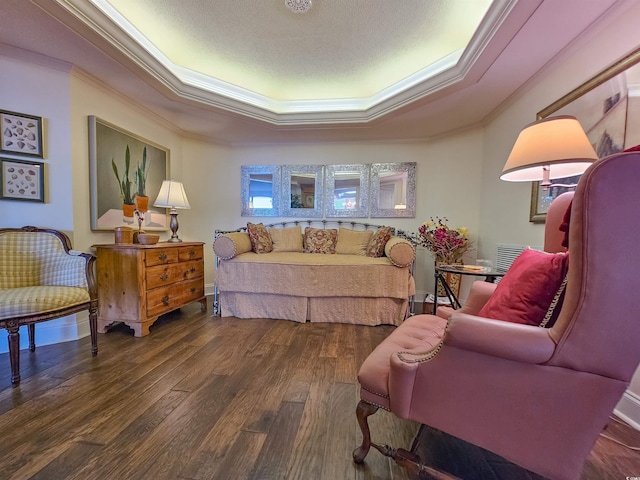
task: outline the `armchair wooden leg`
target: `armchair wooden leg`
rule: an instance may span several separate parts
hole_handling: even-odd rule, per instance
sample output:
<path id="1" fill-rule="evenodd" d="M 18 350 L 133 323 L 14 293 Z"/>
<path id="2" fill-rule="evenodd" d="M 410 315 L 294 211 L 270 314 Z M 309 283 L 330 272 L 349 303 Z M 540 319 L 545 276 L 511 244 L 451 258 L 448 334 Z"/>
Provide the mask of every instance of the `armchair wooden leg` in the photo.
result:
<path id="1" fill-rule="evenodd" d="M 92 345 L 91 350 L 93 356 L 97 355 L 98 351 L 98 344 L 97 335 L 98 331 L 97 324 L 97 312 L 98 310 L 97 305 L 91 305 L 89 311 L 89 319 L 90 329 L 91 343 Z"/>
<path id="2" fill-rule="evenodd" d="M 11 371 L 11 383 L 15 386 L 20 383 L 20 345 L 19 325 L 12 325 L 7 327 L 8 333 L 8 341 Z"/>
<path id="3" fill-rule="evenodd" d="M 353 451 L 353 458 L 354 462 L 359 464 L 363 462 L 369 451 L 371 446 L 371 442 L 370 431 L 368 423 L 368 417 L 376 412 L 380 408 L 362 400 L 361 399 L 357 406 L 356 412 L 357 420 L 363 435 L 362 444 Z"/>
<path id="4" fill-rule="evenodd" d="M 29 351 L 34 352 L 36 347 L 35 346 L 35 324 L 29 324 L 28 327 Z"/>

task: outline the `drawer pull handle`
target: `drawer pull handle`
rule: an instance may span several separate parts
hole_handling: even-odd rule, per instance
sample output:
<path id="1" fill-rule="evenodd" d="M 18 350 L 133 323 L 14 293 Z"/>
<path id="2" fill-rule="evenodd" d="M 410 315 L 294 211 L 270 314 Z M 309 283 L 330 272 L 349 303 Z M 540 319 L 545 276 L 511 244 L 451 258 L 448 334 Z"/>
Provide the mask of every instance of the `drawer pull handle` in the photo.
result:
<path id="1" fill-rule="evenodd" d="M 189 271 L 189 272 L 193 274 L 196 270 L 196 269 L 195 267 L 191 267 Z"/>
<path id="2" fill-rule="evenodd" d="M 190 290 L 190 294 L 191 292 L 192 294 L 196 292 L 196 288 L 192 287 Z"/>
<path id="3" fill-rule="evenodd" d="M 169 275 L 167 274 L 162 274 L 160 277 L 161 280 L 164 281 L 168 279 L 169 277 Z"/>
<path id="4" fill-rule="evenodd" d="M 163 253 L 164 254 L 159 254 L 158 256 L 159 260 L 163 261 L 167 259 L 167 255 Z"/>
<path id="5" fill-rule="evenodd" d="M 168 295 L 164 295 L 161 300 L 164 305 L 167 306 L 169 305 L 169 297 Z"/>
<path id="6" fill-rule="evenodd" d="M 190 250 L 188 253 L 189 256 L 193 256 L 197 253 L 193 250 Z"/>

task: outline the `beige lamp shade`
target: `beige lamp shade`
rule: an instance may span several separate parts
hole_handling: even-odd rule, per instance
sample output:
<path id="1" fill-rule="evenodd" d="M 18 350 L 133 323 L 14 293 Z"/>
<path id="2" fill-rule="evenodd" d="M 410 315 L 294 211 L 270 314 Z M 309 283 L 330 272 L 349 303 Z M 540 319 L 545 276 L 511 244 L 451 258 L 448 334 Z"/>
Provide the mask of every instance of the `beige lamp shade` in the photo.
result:
<path id="1" fill-rule="evenodd" d="M 562 178 L 582 174 L 588 167 L 592 163 L 598 159 L 597 154 L 578 120 L 572 116 L 557 116 L 539 120 L 525 127 L 519 135 L 504 167 L 500 179 L 508 181 L 536 181 L 543 180 L 543 184 L 550 184 L 549 179 Z"/>
<path id="2" fill-rule="evenodd" d="M 189 209 L 190 205 L 183 187 L 182 183 L 174 180 L 164 180 L 157 198 L 154 203 L 154 206 L 175 209 Z"/>

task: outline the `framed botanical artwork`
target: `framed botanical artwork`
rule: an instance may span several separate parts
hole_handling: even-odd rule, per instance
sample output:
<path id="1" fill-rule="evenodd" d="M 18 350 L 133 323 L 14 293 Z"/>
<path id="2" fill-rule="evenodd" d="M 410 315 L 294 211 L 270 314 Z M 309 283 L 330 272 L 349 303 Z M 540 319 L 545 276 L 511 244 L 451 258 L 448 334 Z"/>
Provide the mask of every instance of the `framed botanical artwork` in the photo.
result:
<path id="1" fill-rule="evenodd" d="M 0 180 L 1 188 L 0 199 L 27 201 L 40 202 L 44 203 L 44 163 L 19 160 L 8 158 L 0 158 Z"/>
<path id="2" fill-rule="evenodd" d="M 25 155 L 44 159 L 42 129 L 42 118 L 35 116 L 9 111 L 0 110 L 0 152 L 10 154 Z"/>
<path id="3" fill-rule="evenodd" d="M 574 115 L 580 122 L 600 159 L 633 146 L 640 144 L 640 98 L 635 93 L 635 87 L 640 81 L 640 48 L 612 65 L 536 114 L 538 119 L 559 115 Z M 540 186 L 540 182 L 533 182 L 531 196 L 530 221 L 534 223 L 544 223 L 549 205 L 553 199 L 562 193 L 575 189 L 579 176 L 554 180 L 554 183 L 562 186 L 545 189 Z"/>
<path id="4" fill-rule="evenodd" d="M 168 149 L 120 128 L 94 116 L 89 116 L 89 150 L 90 172 L 91 229 L 95 231 L 112 230 L 116 227 L 126 225 L 150 231 L 165 231 L 170 228 L 166 208 L 152 207 L 163 181 L 168 178 L 169 172 L 170 153 Z"/>

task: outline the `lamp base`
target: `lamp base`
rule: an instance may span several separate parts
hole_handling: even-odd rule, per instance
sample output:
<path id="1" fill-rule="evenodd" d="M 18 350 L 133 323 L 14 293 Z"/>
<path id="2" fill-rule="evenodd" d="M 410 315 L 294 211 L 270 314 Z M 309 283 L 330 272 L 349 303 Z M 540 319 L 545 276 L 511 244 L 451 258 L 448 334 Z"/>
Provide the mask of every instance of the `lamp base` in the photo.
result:
<path id="1" fill-rule="evenodd" d="M 172 233 L 171 238 L 167 241 L 170 243 L 178 243 L 183 241 L 178 237 L 177 233 L 178 227 L 177 213 L 176 209 L 171 209 L 170 214 L 171 218 L 169 227 Z"/>

